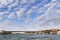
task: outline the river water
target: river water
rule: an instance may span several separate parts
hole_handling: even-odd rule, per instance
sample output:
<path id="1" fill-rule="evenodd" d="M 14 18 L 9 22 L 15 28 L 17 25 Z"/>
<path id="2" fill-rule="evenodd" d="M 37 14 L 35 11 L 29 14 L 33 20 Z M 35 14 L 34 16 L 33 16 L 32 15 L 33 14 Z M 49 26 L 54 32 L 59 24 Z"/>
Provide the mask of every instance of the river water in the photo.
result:
<path id="1" fill-rule="evenodd" d="M 60 35 L 52 34 L 20 34 L 16 35 L 0 35 L 0 40 L 60 40 Z"/>

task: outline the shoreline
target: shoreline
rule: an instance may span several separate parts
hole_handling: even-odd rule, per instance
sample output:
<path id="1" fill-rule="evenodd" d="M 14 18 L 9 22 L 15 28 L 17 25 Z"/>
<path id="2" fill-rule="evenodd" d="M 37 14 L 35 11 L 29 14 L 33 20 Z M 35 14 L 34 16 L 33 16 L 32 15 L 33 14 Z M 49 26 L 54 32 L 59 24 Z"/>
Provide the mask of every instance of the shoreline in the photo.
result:
<path id="1" fill-rule="evenodd" d="M 48 30 L 44 30 L 32 31 L 6 31 L 2 30 L 1 29 L 0 34 L 60 34 L 60 29 L 50 29 Z"/>

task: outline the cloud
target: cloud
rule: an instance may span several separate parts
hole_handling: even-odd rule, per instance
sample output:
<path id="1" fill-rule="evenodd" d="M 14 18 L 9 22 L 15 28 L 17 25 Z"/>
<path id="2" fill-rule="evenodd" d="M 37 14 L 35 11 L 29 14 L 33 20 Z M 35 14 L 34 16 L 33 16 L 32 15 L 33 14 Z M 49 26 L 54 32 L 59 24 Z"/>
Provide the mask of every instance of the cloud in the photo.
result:
<path id="1" fill-rule="evenodd" d="M 14 30 L 18 30 L 22 29 L 20 30 L 24 29 L 22 26 L 16 23 L 9 20 L 4 20 L 6 21 L 0 22 L 0 29 L 3 30 L 8 30 L 6 31 L 10 30 L 10 31 L 14 29 Z"/>
<path id="2" fill-rule="evenodd" d="M 14 19 L 15 18 L 15 14 L 11 13 L 8 17 L 8 19 Z"/>
<path id="3" fill-rule="evenodd" d="M 60 19 L 60 14 L 59 14 L 60 13 L 59 10 L 54 10 L 54 8 L 53 8 L 54 6 L 48 9 L 46 12 L 45 15 L 42 16 L 38 16 L 37 19 L 40 20 L 38 21 L 38 24 L 40 27 L 44 27 L 45 29 L 51 29 L 51 28 L 59 28 L 60 25 L 59 25 L 60 23 L 59 23 L 60 21 L 58 21 Z M 40 21 L 41 19 L 44 19 L 42 21 Z M 57 6 L 57 5 L 55 4 Z M 49 10 L 49 11 L 48 11 Z M 40 22 L 39 22 L 40 21 Z"/>
<path id="4" fill-rule="evenodd" d="M 3 0 L 0 0 L 0 5 L 7 5 L 7 3 L 8 5 L 7 0 L 1 1 Z"/>
<path id="5" fill-rule="evenodd" d="M 36 26 L 38 30 L 38 28 L 47 29 L 54 28 L 59 28 L 60 25 L 59 26 L 56 24 L 59 24 L 58 22 L 60 21 L 58 21 L 57 20 L 59 20 L 60 16 L 59 12 L 60 14 L 59 10 L 57 10 L 55 9 L 54 11 L 54 6 L 58 6 L 57 5 L 56 3 L 51 3 L 49 4 L 47 5 L 49 6 L 46 5 L 45 7 L 50 7 L 48 8 L 49 9 L 45 11 L 43 15 L 37 17 L 35 20 L 30 21 L 34 27 L 35 28 Z M 51 20 L 52 21 L 49 21 L 47 20 Z M 48 23 L 51 22 L 51 24 Z M 55 21 L 52 20 L 56 20 L 56 21 Z M 31 22 L 33 21 L 34 23 Z M 53 24 L 54 22 L 55 24 Z M 52 5 L 51 6 L 51 4 L 52 4 Z M 38 12 L 39 12 L 39 11 L 38 10 Z M 28 20 L 27 19 L 27 21 L 28 21 Z M 55 23 L 56 22 L 58 23 Z M 57 26 L 58 26 L 58 27 L 57 27 Z"/>
<path id="6" fill-rule="evenodd" d="M 24 8 L 20 8 L 22 9 L 18 9 L 20 10 L 16 12 L 17 18 L 20 19 L 23 15 L 26 9 Z"/>
<path id="7" fill-rule="evenodd" d="M 3 20 L 3 12 L 0 12 L 0 20 Z"/>
<path id="8" fill-rule="evenodd" d="M 60 10 L 59 10 L 56 7 L 57 6 L 57 3 L 56 2 L 52 2 L 52 1 L 50 3 L 46 4 L 43 3 L 47 1 L 42 1 L 42 3 L 40 3 L 40 0 L 39 3 L 37 3 L 38 1 L 36 2 L 36 0 L 32 0 L 32 1 L 31 0 L 22 0 L 20 1 L 20 4 L 19 4 L 20 6 L 16 7 L 16 8 L 13 8 L 13 11 L 11 13 L 10 10 L 12 10 L 11 8 L 17 6 L 18 3 L 18 1 L 15 2 L 14 4 L 11 4 L 8 6 L 8 11 L 0 12 L 0 18 L 1 18 L 0 20 L 4 20 L 4 21 L 0 22 L 0 29 L 3 29 L 3 30 L 20 30 L 20 31 L 31 30 L 32 32 L 33 30 L 42 30 L 42 29 L 49 29 L 49 28 L 59 28 L 60 27 L 60 25 L 59 25 L 60 23 L 59 23 L 60 21 L 59 20 L 60 20 L 60 14 L 59 13 L 60 13 Z M 4 18 L 4 15 L 7 15 L 7 18 L 6 19 Z M 14 10 L 16 10 L 15 12 Z M 2 25 L 2 24 L 4 24 Z M 57 27 L 57 26 L 59 26 Z M 35 2 L 36 2 L 36 3 Z M 55 6 L 55 7 L 54 7 Z M 56 9 L 57 9 L 57 10 Z M 5 19 L 5 20 L 4 19 Z M 53 27 L 54 26 L 54 27 Z"/>

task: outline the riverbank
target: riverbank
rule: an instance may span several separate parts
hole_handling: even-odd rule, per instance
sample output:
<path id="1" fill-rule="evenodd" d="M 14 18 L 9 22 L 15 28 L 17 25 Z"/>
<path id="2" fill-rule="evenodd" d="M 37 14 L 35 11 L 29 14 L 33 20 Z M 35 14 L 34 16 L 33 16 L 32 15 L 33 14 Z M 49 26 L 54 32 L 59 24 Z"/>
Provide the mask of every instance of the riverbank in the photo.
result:
<path id="1" fill-rule="evenodd" d="M 2 30 L 1 29 L 0 34 L 60 34 L 60 29 L 46 29 L 48 30 L 44 30 L 32 31 L 6 31 Z"/>

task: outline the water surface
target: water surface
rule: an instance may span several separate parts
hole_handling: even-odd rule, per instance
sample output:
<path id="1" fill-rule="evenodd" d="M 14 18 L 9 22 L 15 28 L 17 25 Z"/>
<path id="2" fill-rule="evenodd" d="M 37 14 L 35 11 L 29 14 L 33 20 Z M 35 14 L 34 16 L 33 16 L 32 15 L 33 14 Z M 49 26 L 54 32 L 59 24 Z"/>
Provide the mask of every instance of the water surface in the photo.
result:
<path id="1" fill-rule="evenodd" d="M 43 34 L 45 35 L 41 34 L 20 34 L 18 35 L 0 35 L 0 40 L 60 40 L 60 35 L 52 34 Z"/>

